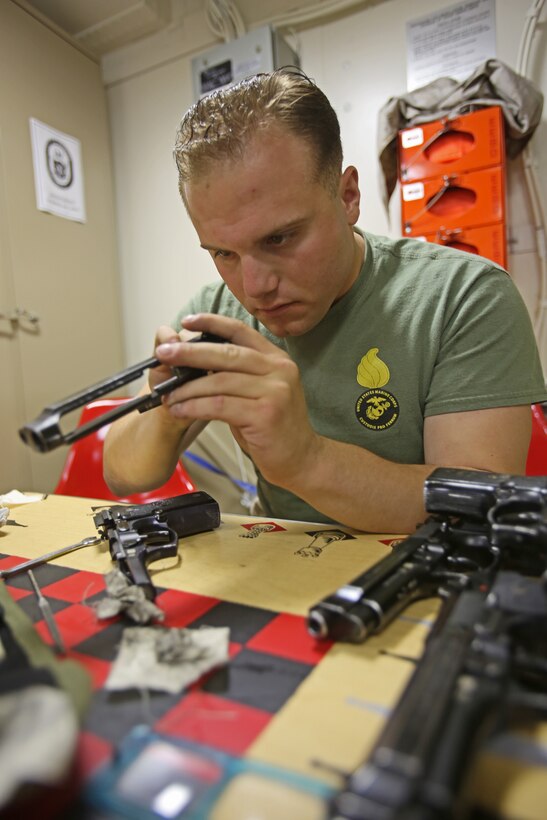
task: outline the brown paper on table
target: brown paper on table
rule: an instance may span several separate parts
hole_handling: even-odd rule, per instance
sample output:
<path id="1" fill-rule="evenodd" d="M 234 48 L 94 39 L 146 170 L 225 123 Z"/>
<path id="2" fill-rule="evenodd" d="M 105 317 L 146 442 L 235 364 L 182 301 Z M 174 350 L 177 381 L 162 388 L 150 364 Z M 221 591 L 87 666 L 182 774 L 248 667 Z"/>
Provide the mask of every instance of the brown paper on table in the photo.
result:
<path id="1" fill-rule="evenodd" d="M 350 530 L 302 522 L 289 522 L 223 514 L 220 529 L 179 540 L 179 559 L 171 558 L 149 566 L 154 583 L 228 601 L 304 616 L 310 607 L 389 553 L 396 535 L 364 535 Z M 412 605 L 379 635 L 359 646 L 339 644 L 332 647 L 248 750 L 248 756 L 315 776 L 335 786 L 341 782 L 324 770 L 311 765 L 314 758 L 349 772 L 365 759 L 413 669 L 412 663 L 379 653 L 380 648 L 399 655 L 418 656 L 439 602 L 429 600 Z M 5 526 L 0 529 L 0 551 L 30 559 L 97 533 L 92 519 L 95 510 L 113 505 L 109 502 L 49 495 L 44 501 L 15 508 L 9 514 L 20 526 Z M 475 793 L 482 804 L 519 820 L 539 820 L 544 817 L 547 800 L 547 780 L 544 767 L 483 754 L 476 770 Z M 112 568 L 108 546 L 106 542 L 63 556 L 56 564 L 103 574 Z M 547 745 L 547 724 L 539 724 L 535 736 L 540 748 Z M 331 541 L 323 534 L 330 530 L 343 533 Z"/>
<path id="2" fill-rule="evenodd" d="M 477 759 L 471 773 L 469 790 L 479 806 L 488 809 L 497 809 L 502 808 L 504 816 L 521 820 L 542 820 L 546 817 L 547 785 L 546 767 L 537 761 L 528 760 L 517 760 L 487 751 Z M 539 723 L 530 727 L 528 731 L 520 730 L 515 733 L 516 736 L 528 734 L 530 739 L 543 749 L 543 760 L 547 746 L 547 723 Z"/>
<path id="3" fill-rule="evenodd" d="M 153 582 L 157 585 L 290 614 L 305 615 L 310 607 L 390 552 L 390 546 L 380 541 L 396 538 L 391 535 L 368 535 L 345 528 L 305 522 L 292 522 L 223 514 L 220 528 L 179 540 L 178 556 L 152 563 L 148 567 Z M 32 558 L 97 534 L 93 519 L 94 511 L 113 505 L 108 502 L 61 496 L 50 496 L 41 502 L 17 508 L 10 517 L 20 525 L 1 528 L 0 549 L 27 558 Z M 105 574 L 112 569 L 108 544 L 103 542 L 98 545 L 86 547 L 55 560 L 58 565 Z M 258 535 L 252 535 L 252 526 L 265 527 Z"/>
<path id="4" fill-rule="evenodd" d="M 414 669 L 411 661 L 378 653 L 380 649 L 398 655 L 419 658 L 428 629 L 424 622 L 414 623 L 397 619 L 380 636 L 374 636 L 362 645 L 335 644 L 299 687 L 247 752 L 247 756 L 273 764 L 286 766 L 301 773 L 318 777 L 335 786 L 341 786 L 341 780 L 312 762 L 318 759 L 325 765 L 350 772 L 360 764 L 368 753 L 388 714 Z"/>

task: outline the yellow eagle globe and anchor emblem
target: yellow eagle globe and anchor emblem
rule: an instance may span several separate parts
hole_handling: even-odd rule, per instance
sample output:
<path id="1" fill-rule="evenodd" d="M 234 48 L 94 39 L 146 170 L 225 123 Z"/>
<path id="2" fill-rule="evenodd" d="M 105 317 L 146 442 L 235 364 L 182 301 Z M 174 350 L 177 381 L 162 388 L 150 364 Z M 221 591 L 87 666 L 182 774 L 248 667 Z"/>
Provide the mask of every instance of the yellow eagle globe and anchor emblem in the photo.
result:
<path id="1" fill-rule="evenodd" d="M 363 356 L 357 368 L 357 381 L 360 386 L 370 389 L 360 395 L 356 403 L 355 411 L 358 421 L 364 426 L 371 430 L 378 431 L 387 429 L 395 424 L 399 416 L 399 405 L 394 395 L 387 390 L 383 389 L 390 379 L 390 371 L 388 365 L 378 357 L 379 348 L 373 347 Z"/>

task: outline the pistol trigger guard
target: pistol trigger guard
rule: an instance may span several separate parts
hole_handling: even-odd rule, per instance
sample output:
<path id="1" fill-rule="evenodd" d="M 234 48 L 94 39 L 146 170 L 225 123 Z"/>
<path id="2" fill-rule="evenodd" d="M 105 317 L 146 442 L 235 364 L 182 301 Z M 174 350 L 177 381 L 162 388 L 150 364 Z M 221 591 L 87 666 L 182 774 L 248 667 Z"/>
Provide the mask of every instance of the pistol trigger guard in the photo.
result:
<path id="1" fill-rule="evenodd" d="M 162 543 L 166 545 L 178 544 L 178 537 L 177 533 L 157 516 L 151 516 L 137 520 L 135 524 L 136 531 L 141 535 L 146 545 L 149 538 L 153 544 L 157 538 L 157 543 Z"/>

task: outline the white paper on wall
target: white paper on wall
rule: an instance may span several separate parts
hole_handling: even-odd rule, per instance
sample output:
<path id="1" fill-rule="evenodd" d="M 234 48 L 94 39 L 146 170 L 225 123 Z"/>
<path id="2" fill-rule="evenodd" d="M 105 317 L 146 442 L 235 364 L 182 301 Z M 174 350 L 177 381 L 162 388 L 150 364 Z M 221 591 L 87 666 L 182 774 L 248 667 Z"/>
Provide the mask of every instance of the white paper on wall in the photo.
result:
<path id="1" fill-rule="evenodd" d="M 29 118 L 30 125 L 37 209 L 78 222 L 86 222 L 84 194 L 83 171 L 81 157 L 81 144 L 79 140 L 55 129 L 33 118 Z"/>
<path id="2" fill-rule="evenodd" d="M 440 77 L 449 77 L 461 81 L 471 74 L 476 67 L 486 60 L 496 56 L 495 0 L 468 0 L 441 10 L 410 21 L 406 25 L 407 47 L 407 92 L 419 88 Z"/>

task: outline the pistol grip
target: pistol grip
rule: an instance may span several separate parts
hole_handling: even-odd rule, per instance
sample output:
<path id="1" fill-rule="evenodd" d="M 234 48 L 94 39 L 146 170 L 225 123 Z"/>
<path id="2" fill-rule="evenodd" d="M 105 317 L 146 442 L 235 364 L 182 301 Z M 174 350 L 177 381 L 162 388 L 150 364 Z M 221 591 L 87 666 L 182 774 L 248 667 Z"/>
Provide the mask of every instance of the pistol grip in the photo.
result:
<path id="1" fill-rule="evenodd" d="M 145 561 L 145 548 L 140 548 L 134 551 L 132 550 L 128 551 L 124 558 L 119 561 L 119 567 L 124 574 L 133 585 L 140 587 L 148 600 L 154 600 L 156 596 L 156 590 L 152 582 L 147 569 Z"/>

